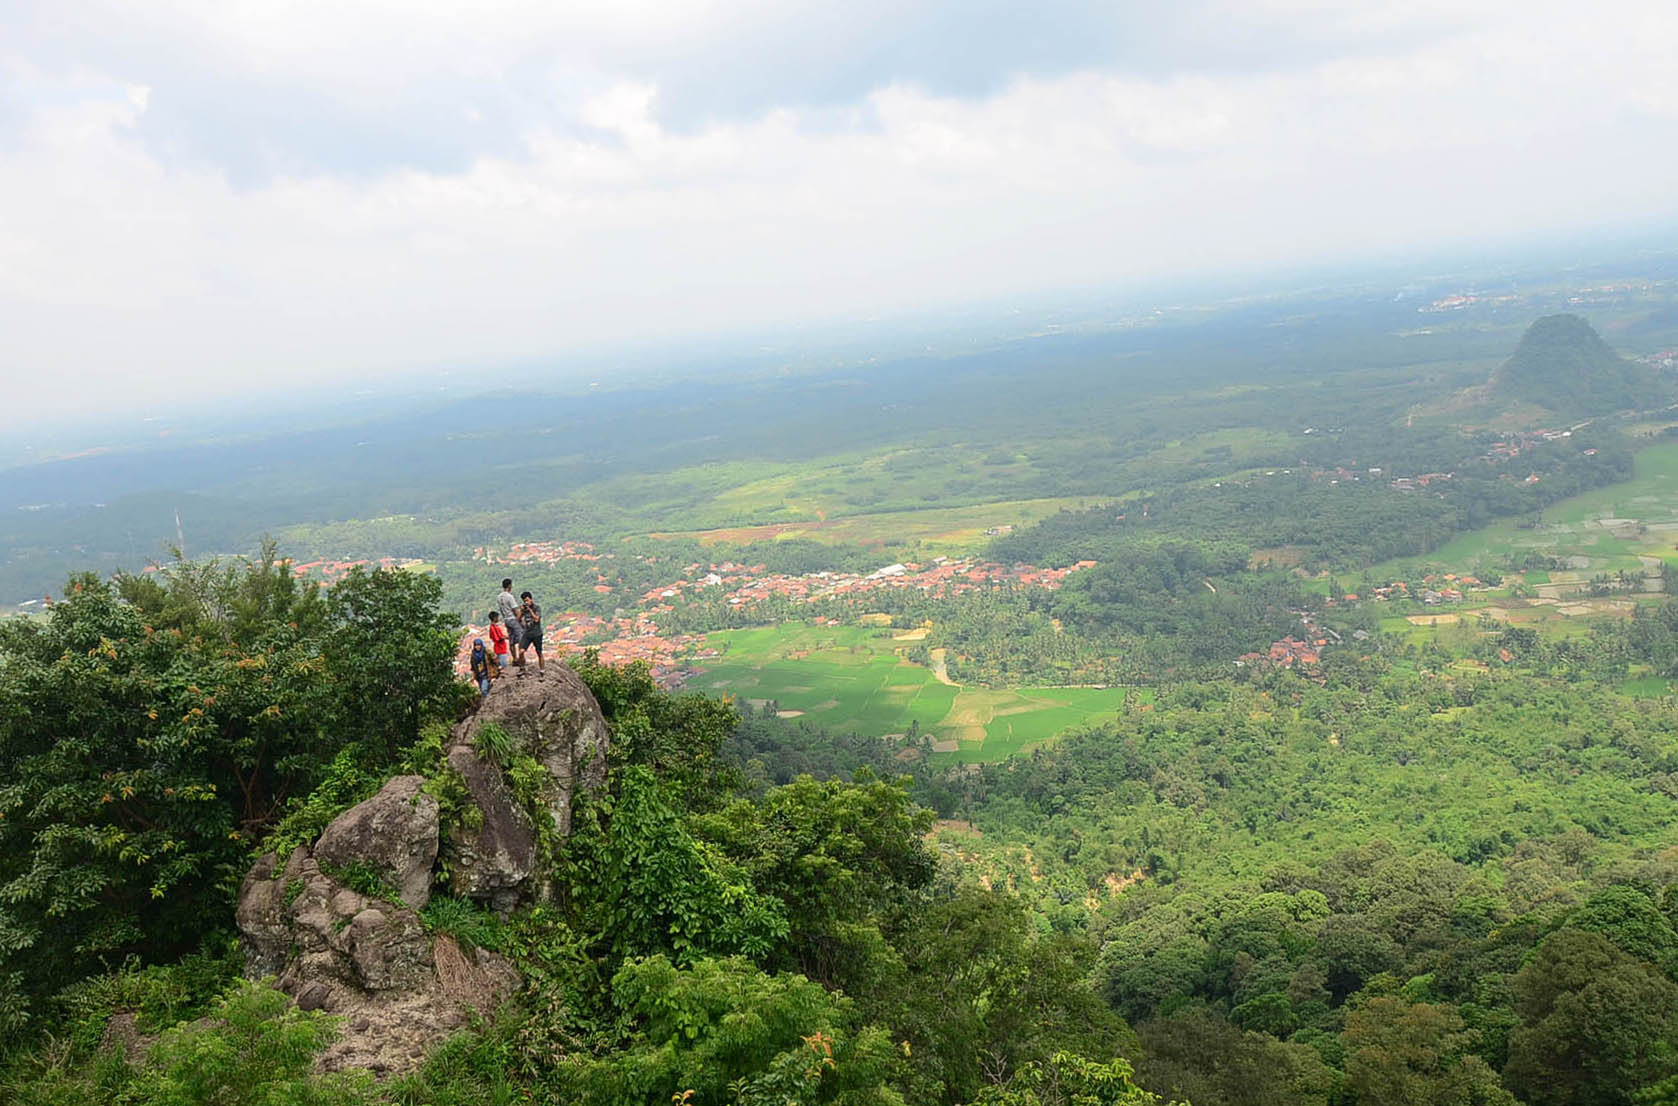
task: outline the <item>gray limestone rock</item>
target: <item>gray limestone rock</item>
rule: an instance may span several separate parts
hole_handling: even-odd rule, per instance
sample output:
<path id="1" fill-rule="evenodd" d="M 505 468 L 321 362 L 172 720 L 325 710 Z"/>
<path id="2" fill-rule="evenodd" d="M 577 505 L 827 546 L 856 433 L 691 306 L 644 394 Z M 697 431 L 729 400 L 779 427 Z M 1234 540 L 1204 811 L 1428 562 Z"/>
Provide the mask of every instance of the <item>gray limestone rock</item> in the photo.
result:
<path id="1" fill-rule="evenodd" d="M 456 894 L 490 902 L 497 910 L 509 911 L 517 905 L 534 871 L 536 837 L 533 825 L 504 782 L 500 768 L 479 758 L 469 744 L 454 744 L 448 749 L 447 764 L 462 777 L 471 802 L 482 815 L 479 825 L 454 827 L 452 834 L 452 854 L 450 858 L 451 888 Z"/>
<path id="2" fill-rule="evenodd" d="M 539 796 L 557 837 L 569 836 L 576 793 L 605 785 L 608 742 L 606 723 L 597 702 L 579 677 L 566 666 L 556 663 L 540 674 L 528 670 L 522 676 L 500 681 L 480 709 L 454 729 L 447 753 L 449 764 L 462 775 L 475 803 L 484 814 L 482 827 L 458 833 L 454 844 L 458 855 L 450 862 L 455 891 L 488 902 L 505 912 L 525 902 L 550 900 L 552 891 L 543 873 L 535 871 L 535 829 L 504 784 L 499 768 L 480 759 L 474 750 L 479 733 L 486 724 L 496 723 L 510 735 L 515 748 L 541 762 L 550 775 Z"/>
<path id="3" fill-rule="evenodd" d="M 316 860 L 329 867 L 345 868 L 358 863 L 372 868 L 395 888 L 404 904 L 418 911 L 429 901 L 431 874 L 438 853 L 439 811 L 437 800 L 422 791 L 425 780 L 419 775 L 393 777 L 371 798 L 343 813 L 328 826 L 313 849 Z"/>

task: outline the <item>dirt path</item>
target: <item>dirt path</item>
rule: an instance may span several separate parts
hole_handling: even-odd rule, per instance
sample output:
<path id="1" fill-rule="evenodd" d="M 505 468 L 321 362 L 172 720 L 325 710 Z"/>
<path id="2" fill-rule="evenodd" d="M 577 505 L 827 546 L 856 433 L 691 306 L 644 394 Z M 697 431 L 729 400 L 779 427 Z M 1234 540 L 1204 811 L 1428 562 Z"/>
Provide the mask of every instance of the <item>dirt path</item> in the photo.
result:
<path id="1" fill-rule="evenodd" d="M 941 683 L 948 686 L 957 687 L 961 686 L 951 679 L 948 674 L 946 656 L 947 650 L 941 647 L 930 650 L 929 656 L 933 663 L 932 668 L 934 677 Z"/>

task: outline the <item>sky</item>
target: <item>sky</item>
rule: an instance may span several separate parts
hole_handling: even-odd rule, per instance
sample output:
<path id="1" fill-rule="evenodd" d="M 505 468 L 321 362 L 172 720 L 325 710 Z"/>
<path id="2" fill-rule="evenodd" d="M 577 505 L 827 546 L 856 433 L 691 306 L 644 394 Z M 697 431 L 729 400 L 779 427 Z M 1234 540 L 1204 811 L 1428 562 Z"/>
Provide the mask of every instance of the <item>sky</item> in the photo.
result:
<path id="1" fill-rule="evenodd" d="M 813 320 L 833 322 L 1087 286 L 1129 286 L 1513 242 L 1551 234 L 1672 225 L 1678 209 L 1678 25 L 1669 0 L 1408 0 L 1111 0 L 1100 2 L 961 0 L 508 2 L 504 0 L 8 0 L 0 6 L 0 390 L 0 430 L 43 418 L 149 409 L 176 397 L 212 402 L 274 387 L 340 387 L 449 366 L 512 383 L 544 359 L 637 342 L 671 343 Z"/>

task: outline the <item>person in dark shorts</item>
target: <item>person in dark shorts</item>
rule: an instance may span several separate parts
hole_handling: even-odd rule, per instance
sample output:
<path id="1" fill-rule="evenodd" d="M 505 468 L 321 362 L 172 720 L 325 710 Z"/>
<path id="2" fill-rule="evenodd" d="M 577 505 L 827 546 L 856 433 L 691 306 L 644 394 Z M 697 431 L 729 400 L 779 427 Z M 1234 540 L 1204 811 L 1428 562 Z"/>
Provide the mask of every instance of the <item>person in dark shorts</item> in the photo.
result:
<path id="1" fill-rule="evenodd" d="M 521 625 L 521 638 L 519 647 L 520 663 L 523 664 L 523 653 L 525 648 L 534 647 L 537 656 L 538 672 L 542 673 L 544 664 L 543 647 L 543 630 L 540 608 L 535 602 L 531 592 L 525 591 L 521 596 L 522 603 L 519 613 L 519 621 Z"/>
<path id="2" fill-rule="evenodd" d="M 512 592 L 513 582 L 511 578 L 504 578 L 501 591 L 496 600 L 496 608 L 501 617 L 501 621 L 507 632 L 517 663 L 522 666 L 523 660 L 519 601 Z"/>

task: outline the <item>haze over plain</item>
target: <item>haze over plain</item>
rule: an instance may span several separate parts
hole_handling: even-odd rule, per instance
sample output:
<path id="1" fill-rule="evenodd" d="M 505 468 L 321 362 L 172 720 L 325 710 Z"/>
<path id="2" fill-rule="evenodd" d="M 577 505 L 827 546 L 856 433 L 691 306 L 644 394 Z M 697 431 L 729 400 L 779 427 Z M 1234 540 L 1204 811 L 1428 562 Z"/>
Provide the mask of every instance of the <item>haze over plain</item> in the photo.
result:
<path id="1" fill-rule="evenodd" d="M 260 387 L 333 385 L 431 367 L 495 366 L 641 339 L 679 340 L 810 320 L 842 320 L 981 299 L 1502 242 L 1542 233 L 1655 224 L 1671 217 L 1678 27 L 1664 3 L 1615 0 L 1590 11 L 1559 2 L 1374 6 L 1330 0 L 1198 1 L 1177 5 L 862 3 L 844 7 L 690 3 L 569 5 L 84 3 L 20 0 L 0 14 L 0 205 L 1 386 L 22 400 L 4 405 L 0 426 L 121 409 L 160 395 L 211 399 Z"/>

